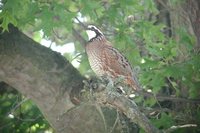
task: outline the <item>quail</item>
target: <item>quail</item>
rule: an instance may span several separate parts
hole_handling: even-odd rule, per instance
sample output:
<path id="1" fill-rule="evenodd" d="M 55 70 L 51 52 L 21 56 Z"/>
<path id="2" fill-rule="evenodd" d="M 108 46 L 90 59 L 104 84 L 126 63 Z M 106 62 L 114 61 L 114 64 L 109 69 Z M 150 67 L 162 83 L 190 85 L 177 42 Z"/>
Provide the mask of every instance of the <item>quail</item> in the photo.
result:
<path id="1" fill-rule="evenodd" d="M 86 45 L 86 52 L 88 56 L 89 63 L 92 69 L 98 77 L 99 76 L 106 76 L 114 80 L 115 79 L 121 77 L 123 77 L 124 81 L 124 83 L 128 85 L 134 90 L 138 90 L 140 89 L 139 86 L 136 76 L 130 64 L 126 58 L 115 48 L 112 45 L 106 38 L 102 32 L 96 27 L 93 25 L 88 25 L 87 28 L 86 32 L 88 36 L 89 40 Z"/>

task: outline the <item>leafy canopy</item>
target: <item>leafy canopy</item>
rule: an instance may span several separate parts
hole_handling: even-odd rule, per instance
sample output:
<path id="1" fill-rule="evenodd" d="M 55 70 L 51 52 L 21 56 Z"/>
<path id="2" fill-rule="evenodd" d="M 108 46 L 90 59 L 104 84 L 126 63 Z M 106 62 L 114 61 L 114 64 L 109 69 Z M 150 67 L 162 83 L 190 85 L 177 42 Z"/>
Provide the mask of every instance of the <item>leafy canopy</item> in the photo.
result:
<path id="1" fill-rule="evenodd" d="M 0 18 L 1 22 L 0 27 L 2 27 L 4 31 L 8 29 L 8 24 L 13 24 L 26 33 L 32 32 L 32 38 L 45 38 L 54 41 L 58 46 L 70 42 L 74 42 L 76 49 L 74 53 L 64 55 L 71 61 L 78 54 L 83 53 L 84 49 L 78 40 L 73 34 L 73 28 L 80 32 L 82 36 L 86 37 L 84 33 L 76 19 L 84 20 L 85 23 L 92 23 L 100 27 L 107 37 L 118 49 L 124 53 L 134 68 L 139 68 L 139 80 L 144 89 L 151 89 L 153 93 L 165 92 L 168 95 L 182 96 L 181 90 L 183 86 L 188 90 L 187 94 L 189 98 L 199 98 L 200 74 L 200 64 L 199 55 L 193 52 L 195 44 L 195 37 L 188 34 L 186 27 L 173 30 L 177 35 L 178 39 L 176 39 L 172 36 L 168 36 L 163 32 L 166 28 L 170 28 L 161 23 L 157 23 L 156 17 L 159 13 L 153 0 L 108 0 L 104 1 L 92 0 L 36 0 L 2 0 L 0 8 Z M 159 119 L 153 119 L 154 123 L 159 127 L 167 128 L 173 125 L 175 121 L 173 114 L 161 113 Z M 78 69 L 84 74 L 91 74 L 86 55 L 82 54 L 79 58 L 81 63 Z M 157 101 L 154 99 L 150 99 L 143 102 L 143 106 L 157 106 Z M 0 96 L 1 101 L 8 94 Z M 9 108 L 5 104 L 4 106 L 8 112 Z M 14 100 L 10 99 L 8 105 Z M 138 99 L 138 103 L 144 100 Z M 182 113 L 186 112 L 183 108 Z M 43 36 L 41 36 L 41 31 L 43 32 Z M 23 107 L 24 111 L 27 107 Z M 5 114 L 5 112 L 0 114 Z M 166 120 L 168 121 L 166 125 Z"/>

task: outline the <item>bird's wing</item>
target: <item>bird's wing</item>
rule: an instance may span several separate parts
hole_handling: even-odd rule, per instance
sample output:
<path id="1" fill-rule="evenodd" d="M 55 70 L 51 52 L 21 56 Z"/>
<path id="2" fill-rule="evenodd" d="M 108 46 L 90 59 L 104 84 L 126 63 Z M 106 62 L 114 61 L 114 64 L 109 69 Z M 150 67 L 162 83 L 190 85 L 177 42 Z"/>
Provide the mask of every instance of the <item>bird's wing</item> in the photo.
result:
<path id="1" fill-rule="evenodd" d="M 102 62 L 106 63 L 105 64 L 105 68 L 109 70 L 107 71 L 111 71 L 111 73 L 117 76 L 118 75 L 126 76 L 130 76 L 130 78 L 133 74 L 133 71 L 131 67 L 131 66 L 126 58 L 116 49 L 111 46 L 107 46 L 109 45 L 105 46 L 102 52 Z"/>
<path id="2" fill-rule="evenodd" d="M 105 71 L 108 71 L 108 74 L 115 76 L 113 77 L 124 76 L 125 78 L 125 82 L 130 85 L 135 90 L 141 89 L 140 88 L 137 78 L 128 61 L 119 51 L 111 46 L 105 46 L 102 52 L 102 62 L 106 63 L 102 66 L 105 66 Z"/>

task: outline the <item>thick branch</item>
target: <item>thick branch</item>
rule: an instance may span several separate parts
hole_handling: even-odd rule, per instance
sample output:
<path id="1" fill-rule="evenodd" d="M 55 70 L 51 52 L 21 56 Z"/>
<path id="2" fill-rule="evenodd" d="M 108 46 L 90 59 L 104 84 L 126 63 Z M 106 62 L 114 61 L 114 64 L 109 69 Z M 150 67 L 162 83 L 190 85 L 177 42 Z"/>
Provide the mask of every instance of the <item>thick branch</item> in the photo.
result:
<path id="1" fill-rule="evenodd" d="M 103 104 L 107 103 L 113 106 L 122 112 L 135 123 L 139 125 L 139 126 L 145 130 L 145 132 L 150 133 L 158 133 L 162 132 L 160 131 L 155 127 L 151 123 L 140 111 L 137 106 L 133 101 L 122 95 L 119 95 L 114 92 L 108 92 L 108 94 L 105 90 L 105 92 L 97 93 L 96 96 L 99 102 Z M 102 99 L 103 98 L 105 99 Z"/>
<path id="2" fill-rule="evenodd" d="M 0 35 L 0 81 L 3 81 L 15 88 L 20 92 L 26 96 L 32 99 L 37 105 L 43 114 L 52 126 L 53 128 L 58 129 L 62 128 L 62 122 L 57 119 L 65 112 L 75 106 L 71 101 L 71 97 L 73 100 L 79 93 L 83 86 L 82 80 L 84 79 L 74 67 L 62 56 L 58 53 L 54 52 L 47 48 L 40 45 L 29 38 L 12 26 L 10 26 L 9 32 L 5 32 Z M 62 131 L 67 133 L 67 128 L 66 131 Z"/>

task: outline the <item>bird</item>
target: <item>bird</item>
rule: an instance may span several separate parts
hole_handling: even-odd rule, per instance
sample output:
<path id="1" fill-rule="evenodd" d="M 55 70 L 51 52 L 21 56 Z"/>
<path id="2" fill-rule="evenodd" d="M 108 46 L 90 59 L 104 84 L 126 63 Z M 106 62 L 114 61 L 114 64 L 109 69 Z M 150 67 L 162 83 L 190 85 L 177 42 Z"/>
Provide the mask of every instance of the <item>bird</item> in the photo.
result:
<path id="1" fill-rule="evenodd" d="M 89 62 L 91 68 L 98 77 L 100 77 L 105 76 L 114 80 L 120 77 L 123 77 L 123 82 L 132 88 L 133 91 L 140 90 L 139 84 L 136 75 L 127 59 L 118 49 L 114 48 L 112 44 L 108 41 L 104 35 L 96 26 L 92 25 L 88 25 L 86 29 L 86 32 L 88 36 L 88 40 L 85 47 Z"/>

